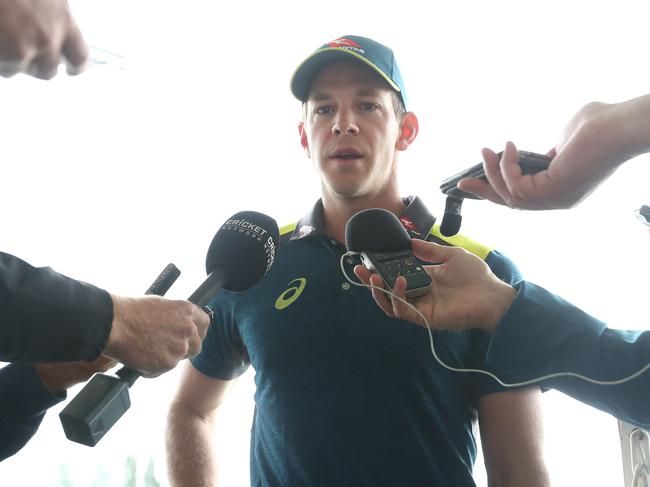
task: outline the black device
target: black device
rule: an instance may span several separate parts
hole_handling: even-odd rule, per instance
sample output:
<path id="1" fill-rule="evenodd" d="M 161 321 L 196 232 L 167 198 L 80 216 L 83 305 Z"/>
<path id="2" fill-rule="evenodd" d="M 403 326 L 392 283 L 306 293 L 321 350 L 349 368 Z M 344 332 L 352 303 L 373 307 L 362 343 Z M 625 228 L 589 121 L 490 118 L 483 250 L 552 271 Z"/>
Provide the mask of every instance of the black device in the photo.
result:
<path id="1" fill-rule="evenodd" d="M 96 374 L 66 406 L 60 413 L 59 417 L 66 437 L 72 441 L 90 446 L 94 446 L 130 407 L 131 403 L 128 390 L 141 375 L 139 371 L 127 367 L 123 367 L 116 373 L 117 378 L 106 374 Z M 144 294 L 163 296 L 171 287 L 180 275 L 180 270 L 170 262 Z"/>
<path id="2" fill-rule="evenodd" d="M 441 183 L 440 188 L 443 194 L 447 195 L 444 215 L 440 228 L 441 234 L 445 236 L 452 236 L 459 232 L 462 220 L 461 210 L 464 199 L 481 199 L 470 193 L 464 192 L 457 187 L 458 182 L 465 177 L 478 178 L 487 181 L 482 162 L 446 179 Z M 526 151 L 519 151 L 519 163 L 523 174 L 531 175 L 541 171 L 547 169 L 551 161 L 551 157 L 544 155 Z M 497 154 L 500 159 L 504 153 L 503 152 Z"/>
<path id="3" fill-rule="evenodd" d="M 207 278 L 187 300 L 201 307 L 206 306 L 221 289 L 237 292 L 244 291 L 255 285 L 271 268 L 276 254 L 279 238 L 279 230 L 276 222 L 271 217 L 251 210 L 237 213 L 225 222 L 215 235 L 207 252 L 206 263 Z M 96 374 L 59 415 L 67 438 L 73 441 L 89 446 L 94 446 L 122 416 L 130 406 L 128 389 L 139 376 L 139 372 L 125 367 L 117 373 L 119 377 L 114 377 L 104 374 Z"/>
<path id="4" fill-rule="evenodd" d="M 448 196 L 464 199 L 481 199 L 476 196 L 458 189 L 457 185 L 460 180 L 467 177 L 476 178 L 487 180 L 484 170 L 483 163 L 479 163 L 444 180 L 440 186 L 441 191 Z M 526 151 L 519 151 L 519 163 L 523 174 L 530 175 L 539 172 L 548 168 L 551 158 L 545 155 Z M 504 153 L 503 152 L 497 154 L 500 159 Z"/>
<path id="5" fill-rule="evenodd" d="M 412 298 L 424 294 L 433 282 L 423 267 L 423 262 L 413 255 L 411 248 L 411 238 L 397 217 L 387 210 L 375 208 L 362 211 L 352 216 L 345 227 L 345 238 L 347 250 L 360 253 L 363 264 L 368 268 L 381 276 L 388 289 L 392 290 L 398 276 L 405 276 L 407 284 L 405 296 Z"/>

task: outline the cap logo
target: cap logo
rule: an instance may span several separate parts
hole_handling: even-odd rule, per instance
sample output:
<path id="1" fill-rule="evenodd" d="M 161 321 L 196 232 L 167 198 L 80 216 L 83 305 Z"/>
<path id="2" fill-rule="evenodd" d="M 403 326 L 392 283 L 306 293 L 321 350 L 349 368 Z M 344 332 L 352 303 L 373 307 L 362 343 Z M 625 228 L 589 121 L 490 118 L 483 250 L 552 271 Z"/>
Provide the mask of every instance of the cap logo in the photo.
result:
<path id="1" fill-rule="evenodd" d="M 358 43 L 352 40 L 344 38 L 340 38 L 333 41 L 326 43 L 329 47 L 352 50 L 361 53 L 359 54 L 364 54 L 365 51 L 363 49 Z"/>

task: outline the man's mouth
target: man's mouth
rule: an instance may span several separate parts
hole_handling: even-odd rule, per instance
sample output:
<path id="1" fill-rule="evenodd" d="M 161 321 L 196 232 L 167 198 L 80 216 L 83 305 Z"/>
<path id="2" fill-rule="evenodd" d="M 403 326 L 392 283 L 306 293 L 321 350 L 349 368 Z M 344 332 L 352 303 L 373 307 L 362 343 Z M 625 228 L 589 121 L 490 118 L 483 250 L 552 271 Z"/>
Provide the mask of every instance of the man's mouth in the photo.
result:
<path id="1" fill-rule="evenodd" d="M 332 154 L 331 159 L 337 159 L 349 161 L 358 159 L 362 157 L 361 152 L 355 149 L 349 148 L 344 148 L 337 151 Z"/>

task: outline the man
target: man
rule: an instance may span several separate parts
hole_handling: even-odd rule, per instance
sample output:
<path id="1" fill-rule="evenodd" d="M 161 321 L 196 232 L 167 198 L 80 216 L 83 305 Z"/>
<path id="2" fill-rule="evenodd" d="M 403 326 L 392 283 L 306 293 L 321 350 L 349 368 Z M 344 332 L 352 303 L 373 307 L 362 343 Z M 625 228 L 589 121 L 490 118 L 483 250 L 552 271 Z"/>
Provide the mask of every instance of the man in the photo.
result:
<path id="1" fill-rule="evenodd" d="M 215 465 L 211 448 L 212 420 L 231 383 L 251 364 L 256 369 L 256 405 L 251 444 L 251 481 L 252 485 L 291 486 L 473 485 L 472 466 L 476 453 L 472 427 L 478 412 L 488 476 L 495 485 L 547 485 L 548 479 L 541 458 L 541 431 L 537 388 L 506 391 L 489 379 L 451 374 L 434 363 L 429 353 L 425 330 L 384 317 L 363 289 L 350 288 L 339 268 L 346 222 L 355 212 L 379 206 L 400 215 L 406 228 L 426 239 L 434 220 L 418 198 L 401 199 L 397 182 L 397 153 L 407 150 L 418 134 L 416 114 L 406 111 L 405 87 L 391 49 L 364 37 L 348 36 L 324 45 L 302 63 L 292 77 L 292 93 L 305 104 L 303 120 L 299 125 L 300 142 L 320 175 L 322 196 L 311 212 L 294 225 L 284 228 L 277 260 L 265 279 L 251 291 L 239 294 L 222 293 L 211 303 L 216 319 L 204 341 L 202 351 L 187 368 L 170 411 L 168 429 L 168 463 L 171 485 L 214 486 Z M 441 337 L 444 357 L 458 365 L 484 366 L 485 334 L 473 331 Z M 508 281 L 518 280 L 518 273 L 512 264 L 496 252 L 481 251 Z M 355 262 L 346 262 L 350 272 Z"/>
<path id="2" fill-rule="evenodd" d="M 558 376 L 541 381 L 544 386 L 552 387 L 625 421 L 646 429 L 650 428 L 650 372 L 644 371 L 650 362 L 650 333 L 608 329 L 605 324 L 540 287 L 525 281 L 510 285 L 498 279 L 480 259 L 461 250 L 413 240 L 413 252 L 425 261 L 444 262 L 444 265 L 426 268 L 435 282 L 429 294 L 411 301 L 426 317 L 432 327 L 456 330 L 482 328 L 493 333 L 487 359 L 506 382 L 530 381 L 550 374 L 568 372 L 599 381 L 621 383 L 605 385 L 574 377 Z M 497 203 L 517 208 L 536 209 L 570 207 L 588 195 L 621 164 L 639 154 L 650 151 L 650 94 L 618 104 L 591 103 L 582 108 L 568 124 L 548 169 L 535 175 L 522 175 L 517 162 L 517 151 L 513 144 L 508 143 L 501 162 L 492 151 L 484 150 L 485 166 L 488 183 L 478 180 L 462 180 L 459 187 Z M 422 317 L 401 301 L 390 298 L 378 289 L 372 289 L 373 297 L 386 314 L 424 325 Z M 364 283 L 382 287 L 381 279 L 359 265 L 355 271 Z M 399 279 L 393 292 L 404 299 L 404 280 Z"/>
<path id="3" fill-rule="evenodd" d="M 67 0 L 0 0 L 0 76 L 9 77 L 21 72 L 43 79 L 50 79 L 56 75 L 60 61 L 65 60 L 69 74 L 76 74 L 82 72 L 89 57 L 88 48 L 76 23 L 71 14 Z"/>

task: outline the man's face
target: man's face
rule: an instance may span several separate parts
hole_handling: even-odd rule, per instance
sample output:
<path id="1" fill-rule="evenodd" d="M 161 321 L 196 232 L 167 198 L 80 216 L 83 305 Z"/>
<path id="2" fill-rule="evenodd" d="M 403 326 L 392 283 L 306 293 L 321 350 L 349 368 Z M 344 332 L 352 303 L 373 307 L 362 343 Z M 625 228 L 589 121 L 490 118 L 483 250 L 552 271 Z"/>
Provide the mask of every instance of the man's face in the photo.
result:
<path id="1" fill-rule="evenodd" d="M 394 110 L 391 88 L 376 74 L 356 61 L 338 61 L 323 68 L 313 80 L 307 102 L 304 122 L 300 124 L 301 142 L 308 156 L 312 158 L 321 178 L 324 193 L 351 198 L 375 194 L 397 185 L 395 169 L 401 126 Z"/>

